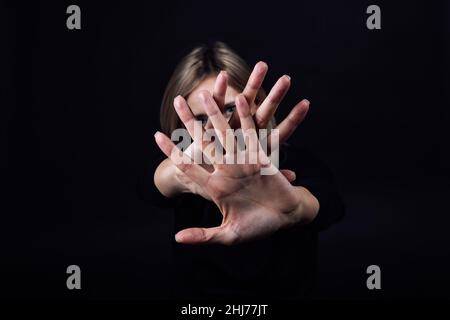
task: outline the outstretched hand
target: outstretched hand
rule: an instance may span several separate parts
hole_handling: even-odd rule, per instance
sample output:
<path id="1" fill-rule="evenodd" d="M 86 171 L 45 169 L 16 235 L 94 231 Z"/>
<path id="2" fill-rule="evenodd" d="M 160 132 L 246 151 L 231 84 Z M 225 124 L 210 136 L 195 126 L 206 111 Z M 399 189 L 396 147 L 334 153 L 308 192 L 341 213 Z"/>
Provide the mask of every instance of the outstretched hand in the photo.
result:
<path id="1" fill-rule="evenodd" d="M 252 115 L 247 96 L 241 94 L 236 97 L 236 105 L 242 130 L 246 139 L 247 149 L 227 148 L 225 141 L 225 133 L 230 127 L 214 98 L 207 90 L 198 94 L 220 142 L 225 149 L 225 157 L 235 157 L 240 153 L 244 153 L 245 159 L 249 158 L 252 152 L 257 152 L 257 163 L 229 164 L 212 163 L 213 170 L 208 170 L 200 165 L 192 162 L 188 155 L 179 150 L 167 136 L 159 132 L 155 134 L 156 141 L 161 150 L 174 162 L 177 168 L 202 190 L 207 198 L 211 199 L 216 204 L 223 216 L 222 225 L 212 228 L 205 228 L 199 227 L 182 230 L 176 234 L 176 242 L 195 244 L 202 243 L 214 243 L 233 244 L 270 235 L 279 229 L 299 223 L 306 223 L 312 220 L 318 212 L 319 204 L 316 198 L 305 188 L 292 186 L 289 181 L 270 161 L 260 146 L 256 149 L 248 143 L 256 139 L 256 126 L 254 116 L 258 118 L 257 114 Z M 308 102 L 302 101 L 297 105 L 286 119 L 279 125 L 280 131 L 280 136 L 289 135 L 302 120 L 308 108 Z M 194 139 L 193 128 L 195 120 L 184 98 L 177 97 L 174 104 L 180 118 Z M 272 113 L 278 104 L 273 95 L 269 94 L 267 105 L 262 104 L 258 110 L 264 106 L 260 114 L 261 119 Z M 272 175 L 260 175 L 261 169 L 268 166 L 276 172 Z M 180 163 L 179 159 L 188 160 Z"/>

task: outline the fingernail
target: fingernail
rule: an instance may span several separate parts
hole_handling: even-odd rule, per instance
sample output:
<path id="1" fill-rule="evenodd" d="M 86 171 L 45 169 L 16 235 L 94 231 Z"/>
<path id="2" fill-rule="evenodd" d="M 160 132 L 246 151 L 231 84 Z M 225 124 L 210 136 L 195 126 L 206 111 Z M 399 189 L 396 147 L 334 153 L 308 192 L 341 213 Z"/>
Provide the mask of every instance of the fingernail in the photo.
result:
<path id="1" fill-rule="evenodd" d="M 257 71 L 261 72 L 265 70 L 263 69 L 267 69 L 267 63 L 264 62 L 264 61 L 260 61 L 255 65 L 255 69 L 259 66 L 260 69 Z"/>
<path id="2" fill-rule="evenodd" d="M 179 234 L 178 232 L 175 236 L 175 241 L 177 242 L 181 242 L 182 240 L 182 238 Z"/>
<path id="3" fill-rule="evenodd" d="M 261 60 L 261 61 L 258 62 L 258 64 L 260 64 L 264 66 L 268 64 L 267 63 Z"/>
<path id="4" fill-rule="evenodd" d="M 291 78 L 289 75 L 285 75 L 285 76 L 290 82 Z"/>

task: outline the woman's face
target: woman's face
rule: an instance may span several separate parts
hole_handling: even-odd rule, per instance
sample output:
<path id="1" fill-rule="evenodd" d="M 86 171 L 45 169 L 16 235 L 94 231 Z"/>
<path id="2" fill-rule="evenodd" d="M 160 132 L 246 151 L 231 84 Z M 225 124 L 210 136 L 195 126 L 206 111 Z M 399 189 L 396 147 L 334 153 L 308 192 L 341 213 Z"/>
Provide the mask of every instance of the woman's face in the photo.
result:
<path id="1" fill-rule="evenodd" d="M 197 120 L 202 121 L 203 126 L 205 126 L 208 120 L 208 116 L 207 116 L 203 106 L 198 96 L 199 92 L 206 90 L 210 92 L 213 96 L 213 90 L 216 78 L 214 75 L 203 80 L 190 94 L 187 99 L 187 102 L 194 116 Z M 231 127 L 235 128 L 240 125 L 238 121 L 233 121 L 237 118 L 231 116 L 236 112 L 235 101 L 235 97 L 240 93 L 232 87 L 228 85 L 227 89 L 224 102 L 224 106 L 222 112 L 226 120 L 229 121 Z M 230 120 L 233 118 L 231 122 Z"/>

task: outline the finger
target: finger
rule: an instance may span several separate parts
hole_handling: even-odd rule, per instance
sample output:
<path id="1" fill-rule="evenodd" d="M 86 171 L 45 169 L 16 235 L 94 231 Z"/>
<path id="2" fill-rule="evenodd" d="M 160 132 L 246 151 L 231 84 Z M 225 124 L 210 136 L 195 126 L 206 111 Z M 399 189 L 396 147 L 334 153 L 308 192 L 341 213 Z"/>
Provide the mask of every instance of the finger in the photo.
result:
<path id="1" fill-rule="evenodd" d="M 255 129 L 255 124 L 253 120 L 253 118 L 251 114 L 250 108 L 244 95 L 243 94 L 239 94 L 235 99 L 236 106 L 238 113 L 241 125 L 241 128 L 245 131 L 251 129 Z"/>
<path id="2" fill-rule="evenodd" d="M 212 154 L 211 148 L 215 148 L 214 141 L 209 140 L 209 136 L 207 133 L 203 142 L 204 149 L 200 150 L 199 148 L 195 147 L 193 143 L 190 144 L 184 151 L 184 152 L 190 159 L 194 159 L 194 163 L 198 163 L 210 173 L 214 171 L 214 164 L 220 164 L 221 160 L 220 155 L 215 154 L 222 149 L 214 149 L 214 154 Z"/>
<path id="3" fill-rule="evenodd" d="M 280 145 L 288 139 L 296 129 L 300 123 L 304 120 L 309 109 L 310 103 L 308 100 L 304 99 L 297 104 L 291 111 L 285 119 L 277 126 L 279 137 L 279 143 Z M 268 145 L 270 145 L 272 139 L 268 139 Z"/>
<path id="4" fill-rule="evenodd" d="M 213 160 L 210 159 L 207 154 L 203 153 L 204 149 L 202 150 L 194 145 L 194 143 L 191 143 L 184 151 L 185 154 L 196 163 L 199 164 L 209 172 L 215 171 L 212 165 L 213 164 L 214 164 Z M 207 143 L 206 141 L 202 144 L 206 147 Z"/>
<path id="5" fill-rule="evenodd" d="M 204 186 L 207 184 L 210 174 L 203 168 L 199 165 L 194 163 L 187 155 L 177 148 L 173 142 L 164 134 L 159 132 L 155 132 L 155 138 L 156 142 L 165 155 L 170 158 L 175 165 L 179 169 L 187 175 L 194 182 L 200 185 Z"/>
<path id="6" fill-rule="evenodd" d="M 252 72 L 244 89 L 243 93 L 246 98 L 249 105 L 252 105 L 259 91 L 264 80 L 266 74 L 268 70 L 268 66 L 265 62 L 259 61 L 255 66 Z"/>
<path id="7" fill-rule="evenodd" d="M 200 124 L 200 128 L 197 128 L 196 129 L 195 123 L 196 125 L 196 120 L 191 111 L 186 101 L 183 97 L 179 95 L 174 100 L 174 107 L 176 112 L 188 131 L 190 135 L 194 140 L 195 138 L 195 133 L 199 134 L 203 134 L 203 131 Z M 194 132 L 198 129 L 199 129 L 200 132 Z M 197 121 L 198 124 L 201 121 Z"/>
<path id="8" fill-rule="evenodd" d="M 255 116 L 255 120 L 258 128 L 265 128 L 275 113 L 279 105 L 285 96 L 291 84 L 290 77 L 285 75 L 278 79 L 278 80 L 272 88 L 269 94 L 256 111 Z"/>
<path id="9" fill-rule="evenodd" d="M 235 237 L 231 234 L 225 231 L 225 229 L 221 226 L 217 227 L 209 228 L 190 228 L 179 231 L 175 236 L 175 240 L 179 243 L 188 244 L 208 244 L 219 243 L 229 245 L 233 244 Z"/>
<path id="10" fill-rule="evenodd" d="M 228 123 L 209 92 L 207 91 L 200 91 L 199 96 L 200 100 L 203 105 L 208 116 L 213 126 L 217 136 L 220 142 L 227 152 L 232 152 L 234 148 L 231 144 L 232 142 L 234 145 L 234 136 Z"/>
<path id="11" fill-rule="evenodd" d="M 217 105 L 220 110 L 223 110 L 228 81 L 228 76 L 226 72 L 227 71 L 221 71 L 218 75 L 215 82 L 213 92 L 213 97 Z"/>
<path id="12" fill-rule="evenodd" d="M 257 155 L 259 144 L 258 138 L 256 133 L 255 124 L 251 112 L 250 108 L 243 94 L 241 94 L 236 97 L 235 101 L 241 125 L 241 128 L 243 132 L 244 140 L 249 156 L 249 163 L 256 163 L 257 159 Z"/>
<path id="13" fill-rule="evenodd" d="M 221 229 L 219 226 L 214 228 L 190 228 L 179 231 L 175 236 L 175 240 L 179 243 L 190 244 L 213 243 L 217 241 L 218 236 L 217 236 Z"/>
<path id="14" fill-rule="evenodd" d="M 295 181 L 296 177 L 296 173 L 294 171 L 286 169 L 281 169 L 280 172 L 283 176 L 285 176 L 288 181 L 291 182 Z"/>
<path id="15" fill-rule="evenodd" d="M 201 122 L 196 120 L 191 111 L 186 101 L 183 97 L 179 95 L 174 100 L 174 107 L 180 119 L 183 123 L 194 141 L 194 145 L 196 146 L 194 153 L 200 152 L 206 147 L 208 143 L 202 139 L 204 132 Z"/>

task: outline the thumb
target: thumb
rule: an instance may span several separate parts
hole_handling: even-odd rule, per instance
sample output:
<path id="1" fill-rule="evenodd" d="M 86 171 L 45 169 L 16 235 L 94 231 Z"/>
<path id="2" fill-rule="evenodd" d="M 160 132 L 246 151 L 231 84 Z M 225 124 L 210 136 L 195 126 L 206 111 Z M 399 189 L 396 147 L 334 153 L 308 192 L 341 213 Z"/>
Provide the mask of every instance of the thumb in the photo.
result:
<path id="1" fill-rule="evenodd" d="M 175 236 L 176 242 L 186 244 L 199 244 L 214 243 L 231 244 L 229 237 L 227 237 L 225 232 L 222 227 L 215 227 L 211 228 L 192 228 L 184 229 L 178 232 Z"/>
<path id="2" fill-rule="evenodd" d="M 294 171 L 286 169 L 283 169 L 279 171 L 286 177 L 286 178 L 289 182 L 293 182 L 296 178 L 296 173 Z"/>

